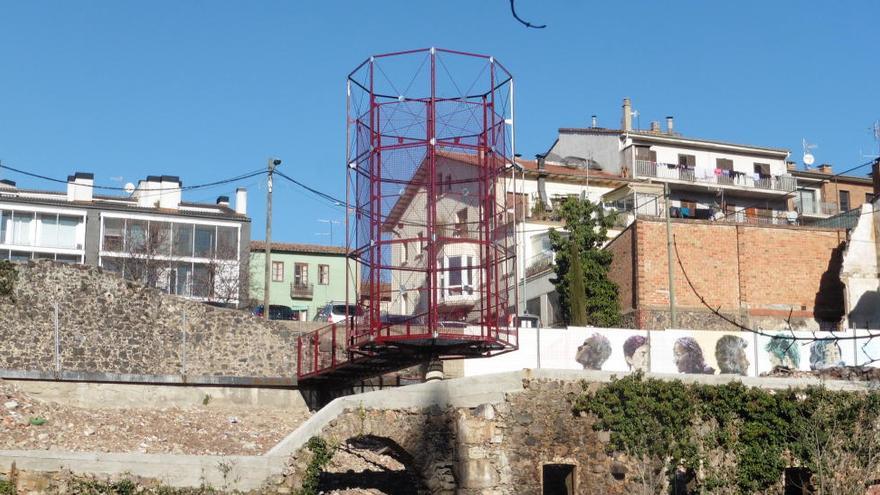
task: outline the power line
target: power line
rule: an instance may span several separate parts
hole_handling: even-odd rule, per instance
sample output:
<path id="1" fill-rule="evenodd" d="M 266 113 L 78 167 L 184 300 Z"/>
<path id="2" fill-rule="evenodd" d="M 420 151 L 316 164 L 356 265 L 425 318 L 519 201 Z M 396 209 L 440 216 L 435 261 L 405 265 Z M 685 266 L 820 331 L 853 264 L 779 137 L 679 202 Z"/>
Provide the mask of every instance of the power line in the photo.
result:
<path id="1" fill-rule="evenodd" d="M 266 170 L 257 170 L 237 176 L 208 183 L 199 184 L 177 188 L 183 191 L 188 191 L 221 185 L 254 177 L 258 175 L 265 174 Z M 4 169 L 27 176 L 55 183 L 68 184 L 69 181 L 30 172 L 5 165 L 0 162 L 0 170 Z M 93 189 L 128 192 L 124 187 L 108 186 L 81 184 L 77 184 L 77 186 L 86 187 Z M 158 192 L 160 191 L 145 191 L 149 193 Z"/>
<path id="2" fill-rule="evenodd" d="M 345 201 L 341 200 L 330 195 L 326 193 L 322 192 L 286 175 L 286 174 L 276 170 L 275 173 L 279 176 L 304 189 L 312 193 L 337 205 L 342 206 L 346 205 Z"/>

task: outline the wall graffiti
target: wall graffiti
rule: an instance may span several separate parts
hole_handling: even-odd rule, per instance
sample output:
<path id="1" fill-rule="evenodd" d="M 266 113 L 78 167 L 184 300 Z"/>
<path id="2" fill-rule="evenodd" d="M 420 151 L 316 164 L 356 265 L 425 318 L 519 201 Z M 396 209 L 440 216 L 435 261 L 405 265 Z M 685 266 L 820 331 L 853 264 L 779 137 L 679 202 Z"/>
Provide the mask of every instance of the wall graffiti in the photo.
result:
<path id="1" fill-rule="evenodd" d="M 638 370 L 662 373 L 732 374 L 744 376 L 757 376 L 779 366 L 806 371 L 841 365 L 880 365 L 871 361 L 880 358 L 880 339 L 852 338 L 867 335 L 865 330 L 850 330 L 846 332 L 781 332 L 767 336 L 750 333 L 701 330 L 648 330 L 571 327 L 567 329 L 519 329 L 519 350 L 487 359 L 465 360 L 463 373 L 467 376 L 539 367 L 558 369 L 585 369 L 626 372 Z M 791 335 L 809 339 L 795 341 Z"/>

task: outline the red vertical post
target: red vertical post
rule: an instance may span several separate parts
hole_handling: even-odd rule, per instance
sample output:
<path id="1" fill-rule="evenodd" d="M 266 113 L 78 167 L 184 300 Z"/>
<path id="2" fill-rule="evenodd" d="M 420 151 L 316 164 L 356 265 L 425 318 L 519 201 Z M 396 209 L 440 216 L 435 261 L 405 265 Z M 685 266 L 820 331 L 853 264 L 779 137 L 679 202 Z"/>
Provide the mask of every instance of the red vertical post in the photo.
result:
<path id="1" fill-rule="evenodd" d="M 428 295 L 427 330 L 432 334 L 437 331 L 438 319 L 437 302 L 438 276 L 438 252 L 436 242 L 437 238 L 436 225 L 436 204 L 438 197 L 436 179 L 436 131 L 435 127 L 436 109 L 436 51 L 433 46 L 430 50 L 430 97 L 426 111 L 426 121 L 427 157 L 429 168 L 427 183 L 428 214 L 426 231 L 427 231 L 428 252 L 427 269 L 428 273 L 427 282 Z"/>

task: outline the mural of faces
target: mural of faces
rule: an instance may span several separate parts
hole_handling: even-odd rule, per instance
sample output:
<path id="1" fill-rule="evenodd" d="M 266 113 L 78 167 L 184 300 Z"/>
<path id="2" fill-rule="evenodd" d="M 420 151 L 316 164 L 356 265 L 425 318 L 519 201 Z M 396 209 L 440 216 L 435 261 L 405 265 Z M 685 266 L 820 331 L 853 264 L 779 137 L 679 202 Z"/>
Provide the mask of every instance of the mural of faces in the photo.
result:
<path id="1" fill-rule="evenodd" d="M 683 337 L 676 340 L 673 349 L 673 355 L 675 363 L 679 372 L 685 373 L 704 374 L 714 374 L 715 370 L 711 366 L 706 365 L 701 347 L 693 337 Z"/>
<path id="2" fill-rule="evenodd" d="M 577 362 L 581 364 L 584 369 L 601 370 L 603 364 L 611 356 L 611 347 L 607 338 L 601 334 L 595 333 L 586 339 L 582 345 L 578 347 L 576 358 Z"/>
<path id="3" fill-rule="evenodd" d="M 794 369 L 799 368 L 800 358 L 800 350 L 794 339 L 783 334 L 778 334 L 770 339 L 765 348 L 768 354 L 770 362 L 773 367 L 784 367 Z"/>
<path id="4" fill-rule="evenodd" d="M 749 362 L 745 351 L 747 344 L 745 340 L 739 336 L 729 335 L 725 335 L 718 340 L 716 344 L 715 357 L 722 374 L 736 374 L 745 376 L 748 372 Z"/>
<path id="5" fill-rule="evenodd" d="M 830 367 L 845 365 L 841 358 L 842 353 L 838 343 L 834 340 L 830 339 L 821 339 L 816 341 L 811 345 L 810 352 L 810 366 L 811 370 L 818 370 Z"/>
<path id="6" fill-rule="evenodd" d="M 628 366 L 630 371 L 642 371 L 647 372 L 649 367 L 649 354 L 650 350 L 648 344 L 648 340 L 645 336 L 635 335 L 628 338 L 625 342 L 623 347 L 625 360 Z"/>

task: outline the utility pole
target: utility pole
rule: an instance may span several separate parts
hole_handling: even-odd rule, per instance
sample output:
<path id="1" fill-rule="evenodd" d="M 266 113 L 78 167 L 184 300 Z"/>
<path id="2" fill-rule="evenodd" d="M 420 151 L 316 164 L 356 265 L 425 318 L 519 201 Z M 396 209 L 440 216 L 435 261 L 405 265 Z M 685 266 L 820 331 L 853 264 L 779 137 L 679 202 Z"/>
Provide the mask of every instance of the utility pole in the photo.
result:
<path id="1" fill-rule="evenodd" d="M 270 287 L 271 281 L 270 277 L 271 273 L 271 237 L 272 203 L 273 175 L 276 167 L 281 164 L 281 159 L 271 158 L 268 161 L 267 188 L 266 229 L 265 244 L 264 288 L 263 303 L 263 317 L 268 321 L 270 313 Z"/>
<path id="2" fill-rule="evenodd" d="M 674 277 L 673 256 L 674 243 L 673 238 L 670 219 L 670 195 L 668 182 L 664 182 L 664 208 L 666 225 L 667 241 L 668 286 L 671 326 L 671 328 L 677 328 L 677 319 L 675 295 Z"/>

